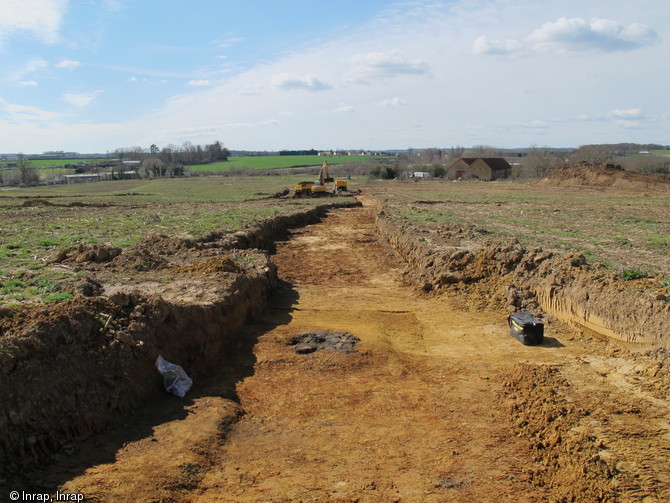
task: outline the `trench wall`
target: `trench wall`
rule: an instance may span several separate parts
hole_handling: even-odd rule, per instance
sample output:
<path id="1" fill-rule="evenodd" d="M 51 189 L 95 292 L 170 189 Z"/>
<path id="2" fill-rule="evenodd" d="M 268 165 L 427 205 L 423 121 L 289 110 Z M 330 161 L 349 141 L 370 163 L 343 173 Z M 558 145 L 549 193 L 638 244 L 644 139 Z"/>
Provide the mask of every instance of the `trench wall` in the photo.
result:
<path id="1" fill-rule="evenodd" d="M 478 249 L 467 250 L 456 247 L 448 248 L 432 245 L 426 235 L 401 226 L 380 209 L 376 218 L 376 230 L 400 255 L 410 265 L 407 275 L 413 283 L 427 291 L 434 290 L 467 294 L 472 303 L 505 308 L 510 312 L 528 310 L 536 312 L 540 310 L 574 327 L 596 335 L 636 344 L 641 348 L 670 347 L 670 302 L 653 281 L 628 282 L 617 279 L 615 274 L 599 266 L 592 266 L 580 255 L 559 256 L 538 248 L 528 249 L 513 241 L 506 243 L 489 243 Z"/>
<path id="2" fill-rule="evenodd" d="M 169 361 L 183 366 L 194 377 L 225 349 L 234 347 L 235 331 L 264 308 L 268 297 L 277 282 L 276 269 L 265 252 L 256 251 L 260 259 L 236 276 L 229 289 L 212 303 L 172 303 L 157 295 L 148 296 L 136 291 L 122 292 L 109 296 L 79 297 L 69 303 L 45 307 L 0 310 L 0 316 L 20 327 L 20 333 L 0 334 L 0 479 L 30 465 L 42 462 L 53 452 L 66 452 L 79 441 L 124 416 L 152 394 L 164 393 L 162 378 L 154 366 L 158 353 Z M 177 244 L 182 248 L 203 250 L 259 249 L 272 250 L 275 240 L 284 238 L 292 228 L 318 222 L 332 208 L 361 205 L 356 200 L 325 203 L 313 208 L 266 220 L 244 232 L 217 234 L 199 241 Z"/>

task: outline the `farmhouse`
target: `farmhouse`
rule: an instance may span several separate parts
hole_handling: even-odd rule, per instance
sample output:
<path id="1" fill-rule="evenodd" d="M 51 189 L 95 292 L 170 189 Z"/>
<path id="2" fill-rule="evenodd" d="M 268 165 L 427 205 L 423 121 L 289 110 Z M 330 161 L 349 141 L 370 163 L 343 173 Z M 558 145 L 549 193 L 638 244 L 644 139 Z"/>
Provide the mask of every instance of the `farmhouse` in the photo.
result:
<path id="1" fill-rule="evenodd" d="M 464 179 L 493 180 L 510 177 L 511 172 L 511 166 L 504 158 L 460 158 L 447 167 L 447 177 L 455 180 Z"/>

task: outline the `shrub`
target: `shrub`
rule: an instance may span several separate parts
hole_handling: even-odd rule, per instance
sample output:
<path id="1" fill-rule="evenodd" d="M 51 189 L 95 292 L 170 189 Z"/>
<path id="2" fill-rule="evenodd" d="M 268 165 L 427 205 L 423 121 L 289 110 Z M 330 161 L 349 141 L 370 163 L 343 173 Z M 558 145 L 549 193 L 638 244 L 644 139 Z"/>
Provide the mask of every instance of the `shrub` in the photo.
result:
<path id="1" fill-rule="evenodd" d="M 630 280 L 635 280 L 644 278 L 648 277 L 648 274 L 640 270 L 631 268 L 629 269 L 624 269 L 620 275 L 622 279 L 627 281 Z"/>

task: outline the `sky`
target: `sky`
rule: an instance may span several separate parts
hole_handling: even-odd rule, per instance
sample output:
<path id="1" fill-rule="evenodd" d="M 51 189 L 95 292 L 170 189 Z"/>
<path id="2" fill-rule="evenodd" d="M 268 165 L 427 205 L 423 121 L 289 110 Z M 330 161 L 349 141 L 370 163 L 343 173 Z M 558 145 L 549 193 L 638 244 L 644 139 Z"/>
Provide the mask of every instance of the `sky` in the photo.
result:
<path id="1" fill-rule="evenodd" d="M 312 1 L 210 0 L 0 0 L 0 152 L 40 153 L 53 150 L 99 153 L 135 146 L 223 143 L 230 150 L 330 149 L 369 150 L 488 145 L 503 148 L 536 146 L 573 147 L 588 144 L 629 142 L 670 144 L 670 5 L 667 0 L 414 0 L 402 1 L 364 0 Z"/>

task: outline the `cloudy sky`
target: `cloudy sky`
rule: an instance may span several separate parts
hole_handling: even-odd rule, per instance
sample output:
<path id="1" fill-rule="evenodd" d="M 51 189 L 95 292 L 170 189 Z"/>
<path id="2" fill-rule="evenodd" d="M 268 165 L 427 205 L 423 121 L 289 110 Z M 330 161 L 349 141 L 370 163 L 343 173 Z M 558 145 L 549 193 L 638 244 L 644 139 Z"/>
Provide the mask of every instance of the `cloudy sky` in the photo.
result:
<path id="1" fill-rule="evenodd" d="M 40 153 L 47 150 L 104 152 L 123 147 L 222 141 L 229 149 L 277 150 L 298 148 L 387 149 L 488 145 L 503 147 L 551 146 L 568 147 L 592 143 L 641 142 L 670 143 L 670 6 L 667 0 L 412 0 L 399 2 L 378 0 L 301 1 L 297 0 L 0 0 L 0 152 Z"/>

